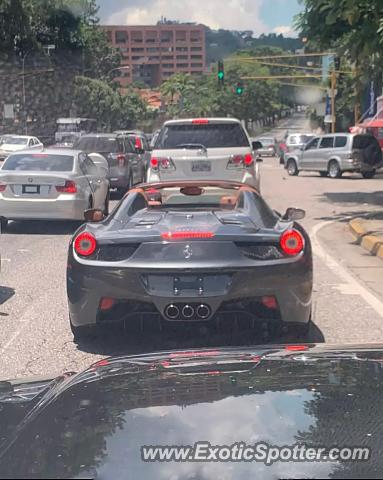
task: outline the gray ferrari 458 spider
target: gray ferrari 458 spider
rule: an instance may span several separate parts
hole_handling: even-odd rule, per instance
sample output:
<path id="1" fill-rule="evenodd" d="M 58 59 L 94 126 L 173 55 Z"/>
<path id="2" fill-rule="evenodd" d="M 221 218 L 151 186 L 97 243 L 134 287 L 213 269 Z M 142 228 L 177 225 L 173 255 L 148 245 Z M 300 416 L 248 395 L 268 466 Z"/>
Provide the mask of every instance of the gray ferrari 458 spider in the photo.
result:
<path id="1" fill-rule="evenodd" d="M 85 215 L 88 222 L 79 228 L 71 240 L 68 254 L 67 287 L 71 327 L 75 337 L 79 338 L 94 333 L 97 327 L 123 321 L 128 327 L 137 322 L 142 331 L 165 328 L 171 324 L 180 326 L 194 322 L 219 329 L 221 324 L 235 323 L 237 327 L 263 330 L 272 325 L 287 330 L 305 331 L 310 323 L 313 274 L 311 245 L 307 232 L 295 221 L 304 217 L 304 211 L 291 208 L 282 216 L 271 209 L 253 186 L 225 181 L 199 181 L 176 181 L 142 185 L 130 191 L 106 219 L 99 210 L 88 210 Z"/>

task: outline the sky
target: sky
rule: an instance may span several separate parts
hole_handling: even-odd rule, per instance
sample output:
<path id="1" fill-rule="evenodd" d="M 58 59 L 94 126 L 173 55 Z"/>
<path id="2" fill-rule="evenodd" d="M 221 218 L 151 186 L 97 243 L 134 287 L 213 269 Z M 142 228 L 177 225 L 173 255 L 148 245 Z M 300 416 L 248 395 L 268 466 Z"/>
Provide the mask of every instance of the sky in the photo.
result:
<path id="1" fill-rule="evenodd" d="M 302 9 L 297 0 L 98 0 L 100 8 L 99 15 L 103 24 L 130 25 L 147 25 L 154 24 L 163 16 L 171 20 L 188 21 L 205 24 L 213 29 L 222 28 L 232 30 L 252 30 L 255 36 L 265 33 L 282 33 L 286 36 L 297 36 L 293 29 L 293 17 Z"/>

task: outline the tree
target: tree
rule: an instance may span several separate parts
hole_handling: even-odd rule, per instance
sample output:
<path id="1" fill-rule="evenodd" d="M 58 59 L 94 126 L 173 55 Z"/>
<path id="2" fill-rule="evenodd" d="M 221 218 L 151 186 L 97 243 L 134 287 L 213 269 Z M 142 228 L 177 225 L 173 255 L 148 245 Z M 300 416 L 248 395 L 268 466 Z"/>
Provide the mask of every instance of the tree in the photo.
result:
<path id="1" fill-rule="evenodd" d="M 297 16 L 296 23 L 297 28 L 301 30 L 301 35 L 308 38 L 307 47 L 316 49 L 330 49 L 338 54 L 349 67 L 354 65 L 355 69 L 354 79 L 349 85 L 348 103 L 350 104 L 356 87 L 360 91 L 362 86 L 375 79 L 380 87 L 383 70 L 383 2 L 378 0 L 360 0 L 356 2 L 352 0 L 301 0 L 305 7 L 303 12 Z"/>

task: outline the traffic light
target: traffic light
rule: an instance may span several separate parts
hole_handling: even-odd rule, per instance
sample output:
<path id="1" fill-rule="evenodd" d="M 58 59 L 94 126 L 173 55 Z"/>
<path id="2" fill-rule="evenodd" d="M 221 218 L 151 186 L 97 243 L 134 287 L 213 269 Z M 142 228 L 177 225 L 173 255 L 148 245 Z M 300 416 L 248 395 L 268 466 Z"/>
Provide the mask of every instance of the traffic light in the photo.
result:
<path id="1" fill-rule="evenodd" d="M 236 88 L 236 94 L 239 95 L 239 96 L 243 94 L 244 90 L 244 86 L 242 82 L 238 82 Z"/>
<path id="2" fill-rule="evenodd" d="M 218 74 L 217 72 L 218 83 L 219 85 L 223 85 L 224 83 L 224 65 L 223 61 L 219 61 L 218 64 Z"/>

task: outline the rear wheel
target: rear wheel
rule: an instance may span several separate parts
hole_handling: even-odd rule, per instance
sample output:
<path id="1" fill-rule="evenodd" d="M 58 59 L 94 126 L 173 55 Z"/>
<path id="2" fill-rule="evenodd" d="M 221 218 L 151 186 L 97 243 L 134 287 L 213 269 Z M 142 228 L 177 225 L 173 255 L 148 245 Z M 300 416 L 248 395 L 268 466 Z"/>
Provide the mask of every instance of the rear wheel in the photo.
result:
<path id="1" fill-rule="evenodd" d="M 328 173 L 328 172 L 321 171 L 320 173 L 319 171 L 320 176 L 323 177 L 327 177 Z"/>
<path id="2" fill-rule="evenodd" d="M 0 228 L 1 232 L 6 230 L 6 229 L 8 225 L 8 219 L 7 219 L 4 217 L 0 217 Z"/>
<path id="3" fill-rule="evenodd" d="M 290 176 L 294 176 L 298 175 L 299 171 L 296 164 L 295 160 L 291 159 L 289 159 L 287 163 L 287 169 L 288 173 Z"/>
<path id="4" fill-rule="evenodd" d="M 362 174 L 363 178 L 367 179 L 371 179 L 374 178 L 375 174 L 376 174 L 376 170 L 371 170 L 373 171 L 368 171 L 362 172 Z"/>
<path id="5" fill-rule="evenodd" d="M 341 172 L 338 162 L 335 160 L 331 160 L 328 167 L 328 173 L 329 177 L 334 179 L 336 178 L 340 178 L 342 175 L 342 170 Z"/>

